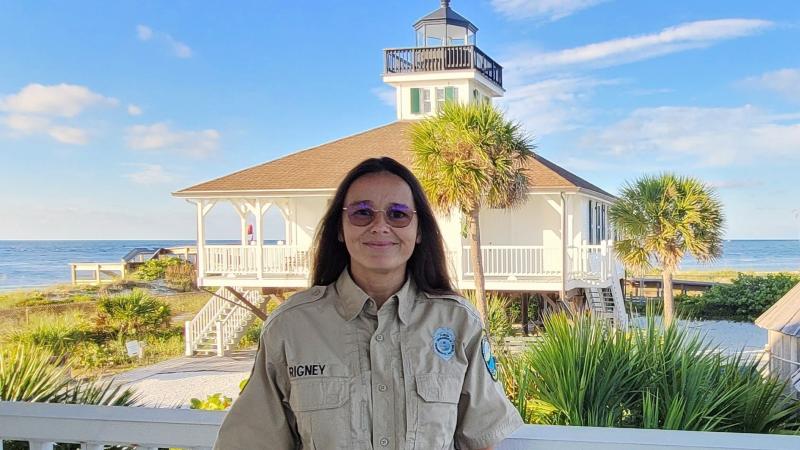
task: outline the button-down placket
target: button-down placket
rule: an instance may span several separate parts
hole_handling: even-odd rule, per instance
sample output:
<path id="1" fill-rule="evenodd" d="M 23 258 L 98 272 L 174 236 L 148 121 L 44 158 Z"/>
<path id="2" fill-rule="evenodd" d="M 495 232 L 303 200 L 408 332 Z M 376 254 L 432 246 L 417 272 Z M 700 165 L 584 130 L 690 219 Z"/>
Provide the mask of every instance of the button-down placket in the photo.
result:
<path id="1" fill-rule="evenodd" d="M 397 438 L 395 428 L 397 421 L 395 416 L 398 412 L 395 403 L 396 378 L 393 369 L 392 360 L 399 350 L 399 343 L 389 337 L 397 333 L 398 322 L 397 309 L 398 300 L 394 295 L 378 310 L 378 325 L 370 343 L 370 356 L 372 375 L 372 395 L 373 417 L 378 419 L 373 421 L 373 448 L 397 448 Z"/>

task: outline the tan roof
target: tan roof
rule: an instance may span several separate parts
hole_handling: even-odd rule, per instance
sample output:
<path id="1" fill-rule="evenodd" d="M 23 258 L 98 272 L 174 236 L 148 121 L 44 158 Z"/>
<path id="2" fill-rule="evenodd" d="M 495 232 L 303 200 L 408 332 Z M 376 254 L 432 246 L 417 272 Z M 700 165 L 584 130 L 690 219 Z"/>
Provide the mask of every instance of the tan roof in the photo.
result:
<path id="1" fill-rule="evenodd" d="M 760 316 L 756 319 L 755 323 L 757 326 L 791 336 L 796 336 L 800 337 L 800 282 Z"/>
<path id="2" fill-rule="evenodd" d="M 247 191 L 257 191 L 335 189 L 346 173 L 363 160 L 372 157 L 389 156 L 411 168 L 411 160 L 409 131 L 412 121 L 398 121 L 293 154 L 178 191 L 177 195 Z M 611 197 L 609 193 L 547 160 L 537 154 L 529 164 L 529 174 L 533 188 L 580 188 Z"/>

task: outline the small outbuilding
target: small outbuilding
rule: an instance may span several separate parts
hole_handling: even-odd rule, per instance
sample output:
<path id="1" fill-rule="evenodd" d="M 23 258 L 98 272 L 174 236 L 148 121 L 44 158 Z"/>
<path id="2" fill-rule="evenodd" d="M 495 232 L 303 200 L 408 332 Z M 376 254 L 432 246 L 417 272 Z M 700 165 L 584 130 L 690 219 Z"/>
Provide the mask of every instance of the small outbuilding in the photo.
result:
<path id="1" fill-rule="evenodd" d="M 768 341 L 766 349 L 769 353 L 769 369 L 771 373 L 789 381 L 796 390 L 800 390 L 800 282 L 756 320 L 755 325 L 768 330 Z"/>

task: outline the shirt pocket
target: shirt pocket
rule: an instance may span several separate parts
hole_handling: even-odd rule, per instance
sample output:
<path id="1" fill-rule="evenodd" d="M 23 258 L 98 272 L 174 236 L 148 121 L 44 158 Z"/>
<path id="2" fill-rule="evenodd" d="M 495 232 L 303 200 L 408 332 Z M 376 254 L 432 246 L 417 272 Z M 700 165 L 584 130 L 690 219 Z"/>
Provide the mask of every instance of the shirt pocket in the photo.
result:
<path id="1" fill-rule="evenodd" d="M 417 420 L 415 444 L 415 449 L 422 450 L 451 448 L 455 432 L 460 395 L 463 383 L 463 377 L 439 373 L 416 374 L 417 402 Z"/>
<path id="2" fill-rule="evenodd" d="M 289 403 L 297 421 L 297 427 L 304 449 L 349 449 L 351 440 L 350 382 L 348 378 L 314 378 L 312 379 L 292 380 L 289 398 Z"/>

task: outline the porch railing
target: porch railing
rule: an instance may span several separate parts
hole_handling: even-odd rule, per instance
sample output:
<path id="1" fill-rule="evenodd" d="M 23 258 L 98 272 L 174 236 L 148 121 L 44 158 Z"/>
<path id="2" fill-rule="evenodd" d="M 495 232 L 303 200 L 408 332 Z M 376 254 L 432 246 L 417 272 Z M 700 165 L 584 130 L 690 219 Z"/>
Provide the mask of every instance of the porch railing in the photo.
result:
<path id="1" fill-rule="evenodd" d="M 557 248 L 549 248 L 542 246 L 481 246 L 481 252 L 484 276 L 550 276 L 559 275 L 561 271 L 561 250 Z M 462 262 L 464 270 L 464 274 L 470 276 L 474 275 L 469 246 L 464 246 L 462 253 Z"/>
<path id="2" fill-rule="evenodd" d="M 0 443 L 4 439 L 30 442 L 30 449 L 53 450 L 55 443 L 79 443 L 82 449 L 99 450 L 113 444 L 131 446 L 136 445 L 138 449 L 176 448 L 200 450 L 211 448 L 226 412 L 168 409 L 95 406 L 15 402 L 0 402 Z M 534 425 L 525 425 L 496 447 L 500 450 L 551 449 L 574 450 L 590 448 L 595 449 L 634 450 L 728 449 L 739 450 L 800 448 L 800 436 L 713 432 L 703 432 Z"/>
<path id="3" fill-rule="evenodd" d="M 205 247 L 206 257 L 204 274 L 241 275 L 257 275 L 259 270 L 258 261 L 258 250 L 256 246 L 227 245 L 210 245 Z M 262 247 L 263 270 L 265 274 L 300 275 L 307 275 L 309 268 L 309 248 L 300 246 L 280 245 L 268 245 Z"/>
<path id="4" fill-rule="evenodd" d="M 454 70 L 475 69 L 502 88 L 502 66 L 489 57 L 474 45 L 462 45 L 460 46 L 423 47 L 392 49 L 385 50 L 385 74 L 400 74 L 432 72 Z"/>

